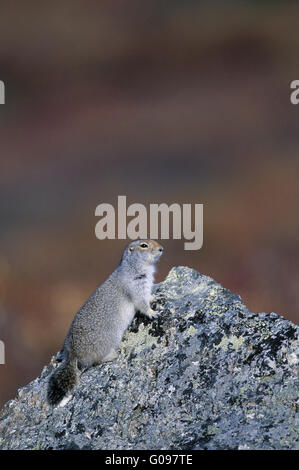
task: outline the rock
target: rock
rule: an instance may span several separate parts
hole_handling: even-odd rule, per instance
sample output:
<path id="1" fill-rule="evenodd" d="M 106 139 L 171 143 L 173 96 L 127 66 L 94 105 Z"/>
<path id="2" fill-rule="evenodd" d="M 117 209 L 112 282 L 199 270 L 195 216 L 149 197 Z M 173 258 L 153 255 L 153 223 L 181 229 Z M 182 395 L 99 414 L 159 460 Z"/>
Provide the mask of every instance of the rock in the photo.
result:
<path id="1" fill-rule="evenodd" d="M 244 306 L 240 298 L 206 276 L 186 267 L 178 267 L 171 270 L 164 282 L 156 286 L 153 307 L 162 313 L 154 322 L 138 315 L 127 332 L 121 345 L 119 358 L 114 362 L 95 367 L 83 372 L 78 386 L 58 407 L 51 409 L 45 401 L 47 379 L 52 369 L 57 366 L 57 360 L 52 358 L 50 365 L 45 367 L 38 378 L 18 392 L 18 397 L 6 404 L 0 414 L 0 449 L 161 449 L 176 450 L 207 449 L 299 449 L 299 414 L 298 385 L 299 357 L 298 326 L 273 313 L 254 315 Z"/>

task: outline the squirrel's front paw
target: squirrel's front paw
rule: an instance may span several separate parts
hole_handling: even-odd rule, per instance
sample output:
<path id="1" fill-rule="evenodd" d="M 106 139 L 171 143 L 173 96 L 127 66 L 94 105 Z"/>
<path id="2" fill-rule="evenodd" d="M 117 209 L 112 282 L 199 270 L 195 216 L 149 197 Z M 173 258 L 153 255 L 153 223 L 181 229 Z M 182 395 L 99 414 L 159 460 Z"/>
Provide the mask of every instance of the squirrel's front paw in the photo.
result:
<path id="1" fill-rule="evenodd" d="M 146 313 L 146 316 L 151 319 L 156 318 L 159 314 L 159 312 L 155 311 L 154 310 L 150 308 Z"/>

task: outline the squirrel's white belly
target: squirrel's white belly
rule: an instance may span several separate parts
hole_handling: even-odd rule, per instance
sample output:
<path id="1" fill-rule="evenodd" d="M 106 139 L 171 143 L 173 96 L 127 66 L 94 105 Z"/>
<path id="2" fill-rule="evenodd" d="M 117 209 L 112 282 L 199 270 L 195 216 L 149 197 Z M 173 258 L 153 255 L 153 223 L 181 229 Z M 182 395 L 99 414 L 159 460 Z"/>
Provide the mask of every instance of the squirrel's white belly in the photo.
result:
<path id="1" fill-rule="evenodd" d="M 132 321 L 135 313 L 135 308 L 132 302 L 126 301 L 128 302 L 123 302 L 120 308 L 119 313 L 118 319 L 119 323 L 119 329 L 122 329 L 122 335 Z"/>

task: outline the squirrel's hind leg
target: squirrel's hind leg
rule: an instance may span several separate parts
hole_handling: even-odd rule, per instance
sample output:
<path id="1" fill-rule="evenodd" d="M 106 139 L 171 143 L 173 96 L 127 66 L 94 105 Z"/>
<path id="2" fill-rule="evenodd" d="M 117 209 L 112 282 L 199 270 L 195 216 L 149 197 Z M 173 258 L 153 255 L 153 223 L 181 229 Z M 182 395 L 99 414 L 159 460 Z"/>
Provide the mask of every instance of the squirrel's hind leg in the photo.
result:
<path id="1" fill-rule="evenodd" d="M 78 366 L 80 371 L 82 372 L 90 368 L 101 364 L 102 363 L 107 362 L 114 361 L 118 356 L 117 352 L 113 349 L 111 349 L 107 355 L 103 357 L 99 357 L 95 358 L 94 356 L 89 358 L 85 358 L 84 360 L 79 361 Z"/>
<path id="2" fill-rule="evenodd" d="M 116 358 L 117 360 L 118 355 L 116 351 L 112 348 L 106 356 L 104 356 L 104 358 L 100 361 L 103 362 L 110 362 L 115 360 Z"/>

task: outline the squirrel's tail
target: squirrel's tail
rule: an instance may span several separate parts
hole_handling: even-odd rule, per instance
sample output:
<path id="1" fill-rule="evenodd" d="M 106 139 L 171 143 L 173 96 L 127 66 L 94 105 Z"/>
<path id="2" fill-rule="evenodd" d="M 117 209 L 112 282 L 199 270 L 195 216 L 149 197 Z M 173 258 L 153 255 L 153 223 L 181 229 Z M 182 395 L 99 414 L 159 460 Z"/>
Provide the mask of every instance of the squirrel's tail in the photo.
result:
<path id="1" fill-rule="evenodd" d="M 48 403 L 53 406 L 59 403 L 66 394 L 76 385 L 77 381 L 78 370 L 77 363 L 77 359 L 66 359 L 51 375 L 49 379 L 48 385 L 47 396 Z"/>

